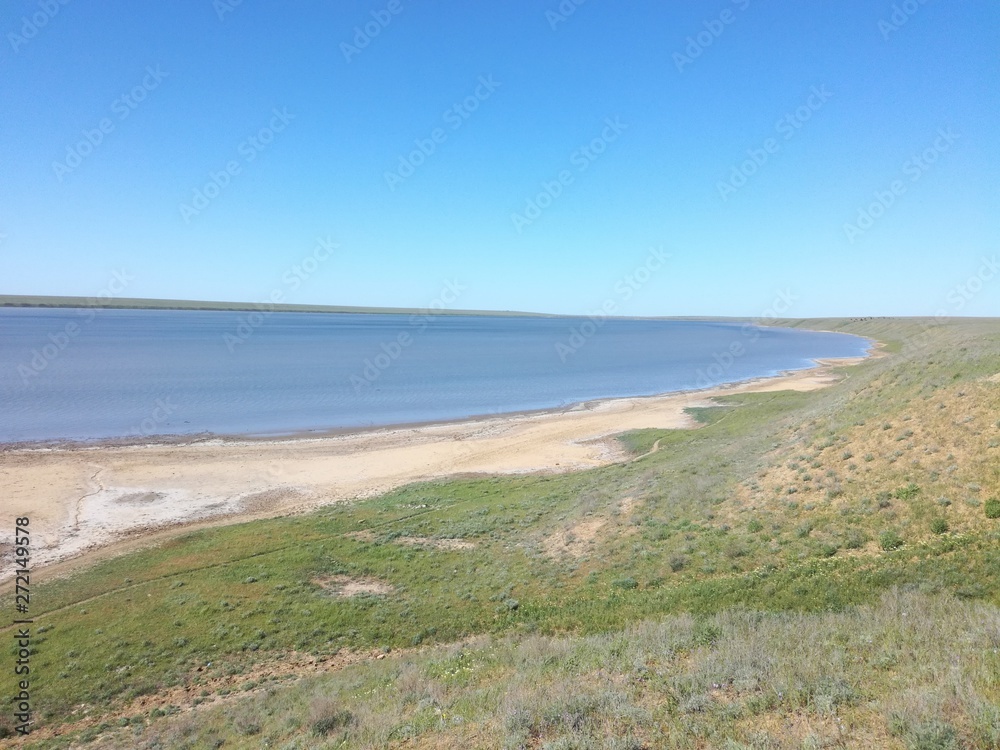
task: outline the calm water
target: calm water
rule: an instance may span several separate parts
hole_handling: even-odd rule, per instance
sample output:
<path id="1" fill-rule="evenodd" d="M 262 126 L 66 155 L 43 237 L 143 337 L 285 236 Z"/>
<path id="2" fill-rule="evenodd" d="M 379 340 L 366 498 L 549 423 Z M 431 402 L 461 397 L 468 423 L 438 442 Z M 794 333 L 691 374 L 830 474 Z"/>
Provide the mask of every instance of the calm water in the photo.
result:
<path id="1" fill-rule="evenodd" d="M 733 323 L 657 321 L 568 319 L 288 313 L 251 314 L 226 312 L 26 309 L 0 309 L 0 441 L 96 438 L 197 433 L 258 434 L 442 420 L 485 414 L 561 406 L 603 397 L 646 395 L 718 384 L 810 366 L 813 358 L 857 356 L 867 351 L 869 341 L 849 335 L 751 327 Z"/>

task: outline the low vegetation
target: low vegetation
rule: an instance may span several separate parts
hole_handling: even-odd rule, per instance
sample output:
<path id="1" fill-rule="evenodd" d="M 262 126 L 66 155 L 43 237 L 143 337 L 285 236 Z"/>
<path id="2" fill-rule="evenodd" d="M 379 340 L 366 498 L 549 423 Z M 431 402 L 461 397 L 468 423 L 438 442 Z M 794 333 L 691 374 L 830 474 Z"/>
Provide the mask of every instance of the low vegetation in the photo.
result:
<path id="1" fill-rule="evenodd" d="M 621 436 L 637 460 L 574 474 L 460 479 L 413 485 L 385 496 L 310 514 L 198 532 L 36 588 L 35 699 L 39 727 L 28 747 L 400 747 L 993 748 L 1000 746 L 1000 592 L 1000 323 L 984 320 L 941 323 L 870 319 L 800 323 L 872 336 L 892 354 L 843 371 L 843 382 L 819 392 L 743 394 L 696 413 L 697 430 L 645 430 Z M 10 694 L 13 678 L 4 672 L 0 688 Z"/>

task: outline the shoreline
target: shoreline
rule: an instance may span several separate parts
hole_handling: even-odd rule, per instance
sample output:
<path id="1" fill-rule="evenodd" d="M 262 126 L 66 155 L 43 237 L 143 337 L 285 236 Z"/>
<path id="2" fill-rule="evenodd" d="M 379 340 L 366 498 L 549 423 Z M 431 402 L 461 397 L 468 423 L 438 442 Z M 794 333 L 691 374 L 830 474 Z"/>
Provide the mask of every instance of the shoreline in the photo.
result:
<path id="1" fill-rule="evenodd" d="M 557 473 L 587 469 L 631 459 L 614 436 L 636 429 L 689 429 L 699 427 L 686 409 L 715 405 L 714 397 L 744 393 L 822 389 L 843 379 L 832 371 L 881 355 L 877 343 L 862 357 L 813 360 L 815 366 L 699 389 L 647 396 L 600 399 L 558 408 L 472 417 L 453 421 L 275 436 L 204 436 L 167 440 L 100 441 L 54 445 L 0 446 L 0 465 L 11 507 L 32 517 L 34 545 L 33 566 L 40 580 L 61 575 L 105 559 L 203 528 L 306 512 L 322 506 L 376 496 L 410 483 L 463 475 Z M 11 576 L 0 576 L 5 586 Z"/>
<path id="2" fill-rule="evenodd" d="M 564 414 L 587 409 L 603 403 L 627 399 L 638 400 L 703 393 L 764 382 L 804 372 L 810 372 L 830 366 L 848 366 L 877 355 L 882 343 L 873 341 L 867 353 L 856 357 L 832 358 L 814 358 L 811 366 L 779 371 L 772 375 L 755 376 L 734 381 L 725 381 L 700 388 L 691 388 L 641 395 L 600 397 L 559 406 L 482 413 L 459 417 L 372 425 L 299 429 L 253 433 L 219 433 L 207 432 L 138 436 L 129 435 L 94 438 L 60 438 L 33 440 L 0 441 L 0 457 L 6 451 L 26 451 L 91 450 L 145 446 L 193 445 L 211 442 L 219 442 L 233 445 L 263 442 L 316 440 L 377 432 L 462 424 L 492 419 Z"/>

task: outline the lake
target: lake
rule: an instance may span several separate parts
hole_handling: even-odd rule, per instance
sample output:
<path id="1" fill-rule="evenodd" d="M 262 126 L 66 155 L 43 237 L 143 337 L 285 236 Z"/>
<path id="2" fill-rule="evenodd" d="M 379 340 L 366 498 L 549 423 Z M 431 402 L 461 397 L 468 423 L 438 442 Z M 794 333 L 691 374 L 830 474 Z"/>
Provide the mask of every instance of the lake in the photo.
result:
<path id="1" fill-rule="evenodd" d="M 0 308 L 0 442 L 190 434 L 259 435 L 450 420 L 470 416 L 560 407 L 595 399 L 647 395 L 717 385 L 813 366 L 813 359 L 862 356 L 872 342 L 852 335 L 754 326 L 745 322 L 383 314 L 251 313 L 198 311 Z"/>

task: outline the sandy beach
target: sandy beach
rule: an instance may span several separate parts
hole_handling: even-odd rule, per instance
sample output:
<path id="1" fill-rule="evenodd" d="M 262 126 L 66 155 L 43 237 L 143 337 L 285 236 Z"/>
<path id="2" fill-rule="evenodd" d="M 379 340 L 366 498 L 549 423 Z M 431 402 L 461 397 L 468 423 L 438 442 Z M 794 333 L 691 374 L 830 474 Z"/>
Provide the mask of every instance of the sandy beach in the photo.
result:
<path id="1" fill-rule="evenodd" d="M 0 473 L 5 491 L 6 516 L 30 516 L 32 533 L 33 567 L 37 578 L 51 577 L 107 557 L 156 542 L 191 529 L 305 511 L 319 506 L 377 495 L 411 482 L 461 474 L 571 471 L 628 459 L 613 436 L 640 428 L 695 428 L 686 408 L 711 405 L 714 396 L 785 390 L 811 391 L 838 382 L 832 368 L 861 362 L 861 358 L 817 361 L 816 368 L 701 391 L 590 402 L 564 410 L 497 416 L 448 423 L 380 429 L 350 433 L 265 439 L 193 439 L 154 443 L 47 446 L 7 446 L 0 454 Z"/>

